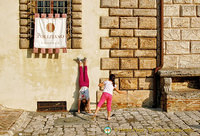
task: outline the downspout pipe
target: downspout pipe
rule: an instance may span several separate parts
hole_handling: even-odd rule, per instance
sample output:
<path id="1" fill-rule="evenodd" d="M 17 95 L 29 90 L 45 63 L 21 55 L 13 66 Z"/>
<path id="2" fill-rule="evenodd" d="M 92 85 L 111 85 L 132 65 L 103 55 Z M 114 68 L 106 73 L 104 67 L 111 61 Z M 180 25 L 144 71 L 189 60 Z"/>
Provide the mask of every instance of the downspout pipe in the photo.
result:
<path id="1" fill-rule="evenodd" d="M 158 99 L 157 101 L 158 94 L 158 90 L 157 85 L 159 84 L 157 84 L 159 77 L 157 72 L 161 69 L 162 69 L 164 62 L 164 0 L 161 0 L 160 3 L 160 64 L 159 66 L 155 68 L 154 79 L 154 84 L 153 99 L 154 103 L 153 107 L 157 107 L 158 105 Z"/>

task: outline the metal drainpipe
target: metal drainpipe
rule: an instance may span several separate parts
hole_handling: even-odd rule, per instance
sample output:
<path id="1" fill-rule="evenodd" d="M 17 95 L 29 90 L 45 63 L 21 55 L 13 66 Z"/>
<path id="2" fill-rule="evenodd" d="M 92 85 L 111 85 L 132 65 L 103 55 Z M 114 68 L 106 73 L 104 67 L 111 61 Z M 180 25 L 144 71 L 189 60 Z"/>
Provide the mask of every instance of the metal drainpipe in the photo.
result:
<path id="1" fill-rule="evenodd" d="M 164 41 L 163 43 L 164 31 L 164 0 L 161 0 L 160 7 L 160 20 L 161 18 L 160 23 L 160 64 L 159 66 L 155 68 L 154 79 L 154 84 L 153 99 L 154 103 L 153 107 L 157 107 L 158 106 L 157 97 L 157 93 L 158 95 L 157 90 L 157 79 L 159 79 L 158 76 L 157 72 L 163 67 L 164 61 L 164 49 L 163 47 L 164 43 L 163 45 Z"/>

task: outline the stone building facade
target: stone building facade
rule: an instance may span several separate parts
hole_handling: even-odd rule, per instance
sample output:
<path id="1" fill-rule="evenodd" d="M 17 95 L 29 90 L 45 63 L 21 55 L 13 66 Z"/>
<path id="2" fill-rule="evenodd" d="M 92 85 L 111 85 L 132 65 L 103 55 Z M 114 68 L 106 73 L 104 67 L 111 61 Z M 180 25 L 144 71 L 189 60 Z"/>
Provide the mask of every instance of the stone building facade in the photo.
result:
<path id="1" fill-rule="evenodd" d="M 87 57 L 90 82 L 90 93 L 92 110 L 94 109 L 101 96 L 101 88 L 98 88 L 98 83 L 106 80 L 111 73 L 116 75 L 116 82 L 119 89 L 126 92 L 126 94 L 119 94 L 114 91 L 112 108 L 135 107 L 139 107 L 143 106 L 152 107 L 155 102 L 153 98 L 156 92 L 158 101 L 161 101 L 161 107 L 165 110 L 172 111 L 177 109 L 182 110 L 198 110 L 199 102 L 199 92 L 196 86 L 196 81 L 198 74 L 190 74 L 191 71 L 184 73 L 189 69 L 193 71 L 198 71 L 200 52 L 200 18 L 200 0 L 164 0 L 164 28 L 163 49 L 164 64 L 163 68 L 158 72 L 161 78 L 156 80 L 160 84 L 160 88 L 155 85 L 155 70 L 161 63 L 161 29 L 160 21 L 162 17 L 160 13 L 161 4 L 159 0 L 74 0 L 71 1 L 72 7 L 70 20 L 72 24 L 72 34 L 68 41 L 67 47 L 68 47 L 67 53 L 51 54 L 34 54 L 29 36 L 30 30 L 30 16 L 29 12 L 33 5 L 30 0 L 14 0 L 7 3 L 1 1 L 0 17 L 8 23 L 5 24 L 1 21 L 0 29 L 6 34 L 0 34 L 0 42 L 4 50 L 0 50 L 0 59 L 2 63 L 0 66 L 0 88 L 0 103 L 9 107 L 16 108 L 20 108 L 33 111 L 37 109 L 37 101 L 67 101 L 67 110 L 76 110 L 77 106 L 78 92 L 79 88 L 78 83 L 78 67 L 76 63 L 73 59 L 77 57 Z M 191 92 L 184 95 L 179 92 L 172 90 L 179 90 L 184 87 Z M 188 103 L 187 109 L 176 107 L 182 107 Z M 182 99 L 182 103 L 180 105 L 176 102 Z M 9 7 L 9 12 L 3 11 Z M 194 107 L 188 106 L 194 103 Z M 6 15 L 10 15 L 9 19 Z M 190 87 L 192 86 L 192 92 Z"/>
<path id="2" fill-rule="evenodd" d="M 157 28 L 157 24 L 158 20 L 157 15 L 157 10 L 158 6 L 156 0 L 101 0 L 101 8 L 107 8 L 109 12 L 108 16 L 100 16 L 100 29 L 109 29 L 109 35 L 106 37 L 101 37 L 100 46 L 102 50 L 109 50 L 109 58 L 101 58 L 101 70 L 109 70 L 110 73 L 116 75 L 119 89 L 128 92 L 124 95 L 116 93 L 113 97 L 113 106 L 119 107 L 131 107 L 152 106 L 153 94 L 153 80 L 154 70 L 156 67 L 156 59 L 157 55 L 156 51 L 157 47 L 157 37 L 158 33 Z M 100 91 L 97 97 L 100 97 L 101 93 Z"/>
<path id="3" fill-rule="evenodd" d="M 164 3 L 164 70 L 160 71 L 162 87 L 163 88 L 163 92 L 161 100 L 161 105 L 165 110 L 169 111 L 173 111 L 180 110 L 178 111 L 187 110 L 200 110 L 200 103 L 199 80 L 199 67 L 200 49 L 199 51 L 200 45 L 200 39 L 199 35 L 200 29 L 200 1 L 196 0 L 165 0 Z"/>

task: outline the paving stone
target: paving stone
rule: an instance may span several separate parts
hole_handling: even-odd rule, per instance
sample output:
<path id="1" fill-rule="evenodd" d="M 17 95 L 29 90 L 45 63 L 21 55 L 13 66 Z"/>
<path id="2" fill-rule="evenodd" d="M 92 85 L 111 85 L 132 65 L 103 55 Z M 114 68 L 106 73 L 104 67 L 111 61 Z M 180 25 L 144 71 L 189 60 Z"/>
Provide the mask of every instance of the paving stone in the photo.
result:
<path id="1" fill-rule="evenodd" d="M 134 136 L 151 135 L 151 136 L 158 135 L 172 135 L 176 136 L 181 135 L 179 136 L 189 135 L 193 136 L 200 135 L 199 120 L 200 115 L 199 111 L 191 112 L 190 111 L 184 112 L 167 113 L 159 111 L 153 109 L 141 108 L 136 108 L 132 109 L 127 109 L 113 110 L 112 113 L 116 115 L 109 121 L 106 120 L 107 112 L 103 110 L 98 113 L 98 117 L 96 121 L 90 120 L 89 119 L 88 115 L 79 114 L 79 120 L 74 116 L 70 116 L 73 115 L 69 113 L 61 114 L 52 113 L 52 115 L 45 115 L 31 114 L 27 119 L 29 123 L 16 131 L 16 135 L 22 134 L 23 135 L 32 135 L 59 136 L 92 135 L 96 135 L 107 136 L 104 132 L 104 128 L 108 126 L 112 128 L 112 131 L 110 135 L 125 135 L 129 136 L 134 135 Z M 66 121 L 64 117 L 68 116 L 76 121 L 70 123 Z M 58 124 L 58 120 L 60 121 Z M 81 120 L 86 119 L 88 120 Z"/>

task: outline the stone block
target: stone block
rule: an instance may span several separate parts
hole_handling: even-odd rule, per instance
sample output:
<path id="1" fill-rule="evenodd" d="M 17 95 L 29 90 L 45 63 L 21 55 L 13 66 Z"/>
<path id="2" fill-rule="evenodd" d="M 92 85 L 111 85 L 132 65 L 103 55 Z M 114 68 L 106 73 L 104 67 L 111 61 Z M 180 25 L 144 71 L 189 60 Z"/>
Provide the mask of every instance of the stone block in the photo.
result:
<path id="1" fill-rule="evenodd" d="M 134 16 L 157 16 L 157 10 L 155 9 L 134 9 L 133 12 L 134 10 L 133 14 L 134 12 Z"/>
<path id="2" fill-rule="evenodd" d="M 166 17 L 164 19 L 164 27 L 166 28 L 171 27 L 171 19 L 172 18 Z"/>
<path id="3" fill-rule="evenodd" d="M 156 29 L 157 25 L 157 21 L 155 17 L 139 17 L 139 28 L 146 29 Z"/>
<path id="4" fill-rule="evenodd" d="M 180 6 L 178 5 L 174 5 L 168 4 L 170 5 L 164 5 L 164 16 L 167 17 L 175 17 L 180 15 Z"/>
<path id="5" fill-rule="evenodd" d="M 172 4 L 172 0 L 164 0 L 164 4 Z"/>
<path id="6" fill-rule="evenodd" d="M 28 0 L 20 0 L 20 4 L 27 4 L 28 2 Z"/>
<path id="7" fill-rule="evenodd" d="M 111 57 L 133 57 L 133 50 L 111 50 Z"/>
<path id="8" fill-rule="evenodd" d="M 136 29 L 135 32 L 135 36 L 140 37 L 156 37 L 157 35 L 157 30 L 140 30 Z"/>
<path id="9" fill-rule="evenodd" d="M 156 68 L 156 59 L 154 58 L 139 58 L 139 68 L 142 69 L 152 69 Z"/>
<path id="10" fill-rule="evenodd" d="M 21 26 L 20 29 L 20 33 L 28 33 L 29 31 L 28 27 L 26 26 Z"/>
<path id="11" fill-rule="evenodd" d="M 30 34 L 20 34 L 20 38 L 28 38 L 26 39 L 30 38 L 29 35 Z"/>
<path id="12" fill-rule="evenodd" d="M 26 12 L 20 11 L 20 19 L 24 19 L 28 18 L 28 13 Z"/>
<path id="13" fill-rule="evenodd" d="M 73 27 L 72 32 L 74 34 L 82 34 L 82 27 Z"/>
<path id="14" fill-rule="evenodd" d="M 72 26 L 82 26 L 82 20 L 80 19 L 72 19 Z"/>
<path id="15" fill-rule="evenodd" d="M 137 8 L 138 6 L 138 0 L 120 0 L 120 7 L 123 8 Z"/>
<path id="16" fill-rule="evenodd" d="M 103 70 L 118 69 L 119 69 L 119 58 L 102 58 L 101 61 L 101 69 Z"/>
<path id="17" fill-rule="evenodd" d="M 82 39 L 80 38 L 73 38 L 72 41 L 72 48 L 75 49 L 82 49 Z"/>
<path id="18" fill-rule="evenodd" d="M 104 16 L 106 17 L 101 17 L 101 21 L 100 26 L 102 28 L 119 28 L 119 18 L 117 17 L 108 17 Z"/>
<path id="19" fill-rule="evenodd" d="M 134 77 L 153 77 L 153 70 L 134 70 Z"/>
<path id="20" fill-rule="evenodd" d="M 72 4 L 72 11 L 75 12 L 82 12 L 82 5 L 76 4 Z"/>
<path id="21" fill-rule="evenodd" d="M 191 27 L 196 28 L 200 28 L 200 18 L 196 17 L 192 18 L 191 19 Z"/>
<path id="22" fill-rule="evenodd" d="M 137 50 L 136 49 L 135 54 L 134 56 L 137 57 L 156 57 L 156 50 Z"/>
<path id="23" fill-rule="evenodd" d="M 19 6 L 20 10 L 21 11 L 27 11 L 28 9 L 28 8 L 27 4 L 20 4 L 20 8 Z"/>
<path id="24" fill-rule="evenodd" d="M 156 8 L 157 6 L 156 0 L 139 0 L 139 8 Z"/>
<path id="25" fill-rule="evenodd" d="M 115 91 L 113 92 L 112 101 L 112 108 L 114 104 L 115 106 L 116 104 L 117 108 L 118 108 L 124 105 L 125 104 L 126 106 L 128 102 L 127 99 L 127 92 L 126 90 L 126 94 L 120 94 Z"/>
<path id="26" fill-rule="evenodd" d="M 157 48 L 156 41 L 157 41 L 156 38 L 140 38 L 140 49 L 156 49 Z"/>
<path id="27" fill-rule="evenodd" d="M 82 12 L 72 12 L 72 19 L 81 19 L 82 17 Z"/>
<path id="28" fill-rule="evenodd" d="M 174 18 L 172 18 L 172 27 L 184 28 L 185 27 L 190 27 L 190 18 L 176 17 Z"/>
<path id="29" fill-rule="evenodd" d="M 131 70 L 111 70 L 111 74 L 113 74 L 117 77 L 133 77 L 133 71 Z"/>
<path id="30" fill-rule="evenodd" d="M 181 36 L 180 29 L 164 29 L 164 40 L 180 40 L 181 37 L 179 36 Z"/>
<path id="31" fill-rule="evenodd" d="M 138 28 L 138 18 L 136 17 L 121 17 L 120 20 L 120 28 Z"/>
<path id="32" fill-rule="evenodd" d="M 178 68 L 178 62 L 179 56 L 177 55 L 164 55 L 164 64 L 163 68 Z"/>
<path id="33" fill-rule="evenodd" d="M 20 37 L 19 45 L 20 49 L 26 49 L 30 48 L 30 43 L 29 39 L 21 38 Z"/>
<path id="34" fill-rule="evenodd" d="M 121 90 L 126 89 L 137 89 L 138 83 L 138 82 L 137 78 L 120 78 L 120 89 L 123 89 Z"/>
<path id="35" fill-rule="evenodd" d="M 20 19 L 20 25 L 23 26 L 27 26 L 29 21 L 27 20 L 29 19 Z"/>
<path id="36" fill-rule="evenodd" d="M 167 41 L 166 44 L 166 54 L 189 54 L 190 52 L 190 42 L 188 41 Z"/>
<path id="37" fill-rule="evenodd" d="M 133 29 L 111 29 L 110 32 L 110 36 L 133 36 Z"/>
<path id="38" fill-rule="evenodd" d="M 197 15 L 199 18 L 200 14 L 200 6 L 197 6 Z"/>
<path id="39" fill-rule="evenodd" d="M 138 69 L 138 59 L 136 58 L 121 58 L 121 63 L 120 68 L 123 69 Z"/>
<path id="40" fill-rule="evenodd" d="M 153 90 L 153 78 L 139 78 L 139 90 Z"/>
<path id="41" fill-rule="evenodd" d="M 195 4 L 199 4 L 200 2 L 200 0 L 195 0 L 193 1 Z"/>
<path id="42" fill-rule="evenodd" d="M 72 32 L 72 37 L 75 38 L 82 38 L 82 34 L 73 34 Z"/>
<path id="43" fill-rule="evenodd" d="M 180 68 L 199 68 L 200 66 L 200 60 L 199 62 L 200 58 L 200 55 L 198 54 L 194 55 L 194 54 L 190 55 L 182 55 L 179 57 L 179 61 L 178 66 Z"/>
<path id="44" fill-rule="evenodd" d="M 191 53 L 200 53 L 200 41 L 191 41 Z"/>
<path id="45" fill-rule="evenodd" d="M 192 3 L 194 1 L 190 0 L 174 0 L 174 3 L 177 4 Z"/>
<path id="46" fill-rule="evenodd" d="M 131 9 L 122 9 L 110 8 L 109 13 L 110 16 L 133 16 L 133 10 Z"/>
<path id="47" fill-rule="evenodd" d="M 112 8 L 119 7 L 119 0 L 100 0 L 101 2 L 101 8 Z"/>
<path id="48" fill-rule="evenodd" d="M 119 38 L 117 37 L 101 37 L 101 41 L 100 46 L 101 44 L 101 49 L 118 49 L 119 47 Z"/>
<path id="49" fill-rule="evenodd" d="M 181 30 L 182 36 L 182 40 L 199 40 L 200 34 L 200 29 L 183 29 L 185 30 Z"/>
<path id="50" fill-rule="evenodd" d="M 136 90 L 134 91 L 128 91 L 128 104 L 133 106 L 134 107 L 152 107 L 153 103 L 153 91 L 151 90 Z"/>
<path id="51" fill-rule="evenodd" d="M 72 0 L 72 3 L 75 4 L 81 4 L 82 2 L 82 0 Z"/>
<path id="52" fill-rule="evenodd" d="M 181 16 L 196 16 L 196 6 L 194 5 L 181 5 Z"/>
<path id="53" fill-rule="evenodd" d="M 138 47 L 138 38 L 121 38 L 121 48 L 124 49 L 137 49 Z"/>

